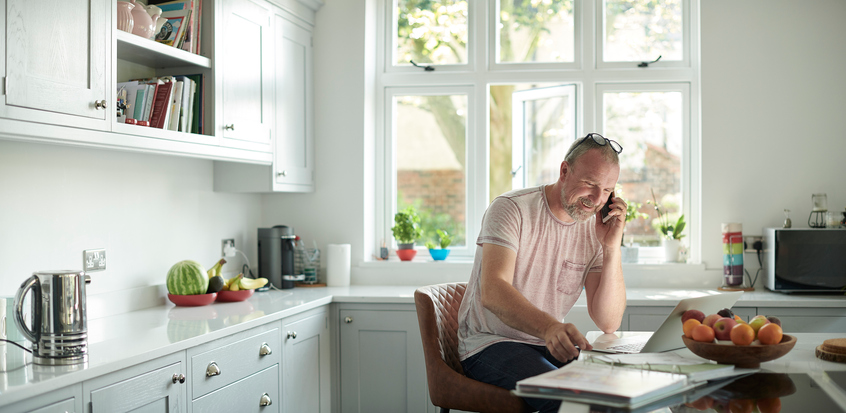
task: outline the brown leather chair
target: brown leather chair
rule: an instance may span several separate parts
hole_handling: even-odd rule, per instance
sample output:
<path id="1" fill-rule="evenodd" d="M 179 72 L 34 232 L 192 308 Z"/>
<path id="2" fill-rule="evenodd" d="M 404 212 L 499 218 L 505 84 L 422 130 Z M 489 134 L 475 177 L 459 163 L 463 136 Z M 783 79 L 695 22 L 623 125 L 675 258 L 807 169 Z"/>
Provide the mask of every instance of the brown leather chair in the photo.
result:
<path id="1" fill-rule="evenodd" d="M 448 413 L 450 409 L 490 413 L 504 413 L 529 412 L 533 410 L 520 398 L 515 396 L 505 389 L 465 377 L 458 355 L 458 312 L 468 283 L 449 283 L 422 287 L 416 290 L 414 295 L 425 360 L 429 393 L 432 403 L 441 409 L 441 413 Z"/>

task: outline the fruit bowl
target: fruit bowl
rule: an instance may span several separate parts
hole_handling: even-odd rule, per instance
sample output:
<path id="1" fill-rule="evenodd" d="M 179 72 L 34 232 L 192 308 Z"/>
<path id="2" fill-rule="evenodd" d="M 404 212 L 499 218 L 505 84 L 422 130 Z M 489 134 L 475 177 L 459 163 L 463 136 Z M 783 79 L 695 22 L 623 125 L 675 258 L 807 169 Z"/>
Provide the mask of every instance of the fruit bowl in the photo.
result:
<path id="1" fill-rule="evenodd" d="M 208 305 L 215 301 L 217 293 L 204 294 L 188 295 L 176 295 L 168 293 L 168 299 L 173 303 L 178 306 L 203 306 Z"/>
<path id="2" fill-rule="evenodd" d="M 682 336 L 684 343 L 691 352 L 703 358 L 715 361 L 722 364 L 732 364 L 737 367 L 746 368 L 760 368 L 760 363 L 777 359 L 785 355 L 793 348 L 796 343 L 796 337 L 784 334 L 780 343 L 768 345 L 756 344 L 752 344 L 745 346 L 734 345 L 730 343 L 699 342 L 685 336 Z"/>
<path id="3" fill-rule="evenodd" d="M 252 293 L 256 290 L 250 289 L 248 290 L 243 290 L 233 291 L 223 290 L 218 293 L 217 300 L 219 302 L 237 302 L 244 301 L 254 294 Z"/>

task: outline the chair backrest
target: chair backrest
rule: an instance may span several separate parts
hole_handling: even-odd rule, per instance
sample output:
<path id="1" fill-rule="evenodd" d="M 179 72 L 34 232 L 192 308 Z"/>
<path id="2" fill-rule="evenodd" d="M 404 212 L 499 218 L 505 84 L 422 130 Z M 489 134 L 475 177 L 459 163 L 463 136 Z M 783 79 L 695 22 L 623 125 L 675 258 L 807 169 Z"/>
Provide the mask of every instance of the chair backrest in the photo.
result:
<path id="1" fill-rule="evenodd" d="M 415 292 L 415 302 L 423 347 L 430 397 L 433 404 L 442 408 L 484 412 L 512 412 L 531 411 L 521 398 L 514 396 L 508 390 L 468 378 L 464 375 L 458 353 L 458 313 L 468 283 L 446 283 L 418 288 Z"/>

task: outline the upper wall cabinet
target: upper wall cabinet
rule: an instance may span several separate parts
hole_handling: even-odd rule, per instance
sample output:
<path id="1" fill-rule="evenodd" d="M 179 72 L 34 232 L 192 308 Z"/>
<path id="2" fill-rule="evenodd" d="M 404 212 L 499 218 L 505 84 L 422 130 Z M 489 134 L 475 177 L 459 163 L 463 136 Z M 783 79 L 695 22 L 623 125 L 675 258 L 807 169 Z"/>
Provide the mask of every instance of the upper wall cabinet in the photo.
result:
<path id="1" fill-rule="evenodd" d="M 4 7 L 0 20 L 5 18 L 4 35 L 5 54 L 0 64 L 4 78 L 3 102 L 0 106 L 0 116 L 25 120 L 103 130 L 107 128 L 114 106 L 107 88 L 111 79 L 108 62 L 110 55 L 109 0 L 67 0 L 52 2 L 47 8 L 42 2 L 27 0 L 0 0 Z"/>
<path id="2" fill-rule="evenodd" d="M 224 145 L 270 151 L 272 142 L 272 68 L 273 63 L 271 13 L 266 2 L 248 0 L 228 0 L 223 2 L 223 29 L 217 33 L 219 55 L 221 94 L 221 122 L 218 122 Z"/>

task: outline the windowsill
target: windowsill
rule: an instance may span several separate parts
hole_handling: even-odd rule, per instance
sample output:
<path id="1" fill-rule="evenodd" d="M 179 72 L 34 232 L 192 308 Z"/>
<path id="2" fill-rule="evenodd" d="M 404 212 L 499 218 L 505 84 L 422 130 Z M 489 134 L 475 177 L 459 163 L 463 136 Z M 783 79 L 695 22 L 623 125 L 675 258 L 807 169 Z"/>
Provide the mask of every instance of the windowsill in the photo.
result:
<path id="1" fill-rule="evenodd" d="M 418 255 L 413 261 L 401 261 L 393 256 L 388 261 L 378 261 L 374 260 L 363 262 L 351 269 L 351 283 L 358 285 L 426 285 L 453 282 L 465 282 L 469 280 L 474 260 L 467 258 L 448 258 L 444 261 L 433 261 L 430 257 Z M 716 288 L 722 284 L 722 269 L 707 269 L 704 263 L 665 263 L 659 262 L 645 263 L 623 263 L 622 265 L 627 287 L 634 288 L 664 287 L 669 288 Z"/>

